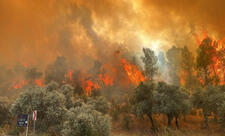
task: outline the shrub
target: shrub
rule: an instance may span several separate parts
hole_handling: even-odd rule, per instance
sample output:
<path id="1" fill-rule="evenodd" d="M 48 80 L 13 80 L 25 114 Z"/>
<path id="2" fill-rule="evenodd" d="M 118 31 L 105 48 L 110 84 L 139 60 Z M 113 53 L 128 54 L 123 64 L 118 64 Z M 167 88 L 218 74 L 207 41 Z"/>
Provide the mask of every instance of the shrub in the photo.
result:
<path id="1" fill-rule="evenodd" d="M 45 132 L 49 130 L 49 131 L 60 132 L 61 130 L 59 129 L 62 124 L 64 118 L 65 108 L 64 106 L 65 100 L 64 96 L 56 91 L 54 90 L 58 88 L 56 88 L 52 89 L 48 84 L 47 88 L 33 87 L 31 87 L 25 88 L 24 92 L 20 95 L 12 105 L 10 110 L 13 115 L 17 117 L 17 114 L 31 114 L 32 110 L 37 110 L 38 114 L 38 116 L 36 124 L 37 131 L 41 132 Z"/>
<path id="2" fill-rule="evenodd" d="M 104 114 L 108 113 L 109 109 L 110 109 L 110 105 L 104 97 L 100 96 L 98 97 L 89 97 L 87 100 L 87 104 L 93 106 L 95 110 L 96 110 Z"/>
<path id="3" fill-rule="evenodd" d="M 78 106 L 69 110 L 66 115 L 67 119 L 65 123 L 62 131 L 62 135 L 69 136 L 109 136 L 110 134 L 110 130 L 111 126 L 110 119 L 108 115 L 104 115 L 94 109 L 94 107 L 83 103 L 81 106 Z"/>

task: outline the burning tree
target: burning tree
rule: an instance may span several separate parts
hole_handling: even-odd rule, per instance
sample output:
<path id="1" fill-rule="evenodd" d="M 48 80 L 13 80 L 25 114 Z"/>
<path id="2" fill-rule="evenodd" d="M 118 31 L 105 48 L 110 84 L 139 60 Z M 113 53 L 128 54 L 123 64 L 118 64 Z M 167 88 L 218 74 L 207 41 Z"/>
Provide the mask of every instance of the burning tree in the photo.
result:
<path id="1" fill-rule="evenodd" d="M 197 55 L 196 65 L 198 70 L 199 70 L 199 74 L 202 80 L 203 78 L 204 82 L 204 86 L 207 86 L 208 84 L 213 82 L 213 79 L 217 84 L 218 82 L 218 78 L 216 74 L 215 67 L 212 65 L 215 63 L 214 59 L 216 56 L 216 51 L 214 47 L 211 45 L 216 44 L 216 43 L 212 41 L 209 37 L 205 38 L 199 46 L 198 50 Z M 211 77 L 210 76 L 212 72 L 212 69 L 214 72 L 214 79 Z"/>

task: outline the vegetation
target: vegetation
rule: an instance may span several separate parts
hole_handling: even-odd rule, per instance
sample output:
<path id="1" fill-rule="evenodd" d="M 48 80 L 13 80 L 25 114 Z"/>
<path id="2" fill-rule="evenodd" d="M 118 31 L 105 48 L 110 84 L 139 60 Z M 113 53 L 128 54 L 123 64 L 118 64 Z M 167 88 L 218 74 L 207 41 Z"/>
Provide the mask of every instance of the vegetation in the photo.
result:
<path id="1" fill-rule="evenodd" d="M 221 63 L 219 66 L 224 67 L 223 52 L 216 52 L 213 46 L 217 44 L 207 37 L 202 42 L 198 49 L 196 59 L 186 46 L 182 48 L 173 46 L 166 53 L 166 58 L 162 52 L 156 57 L 154 51 L 148 48 L 143 48 L 143 56 L 140 58 L 143 63 L 143 71 L 138 71 L 138 61 L 134 60 L 133 64 L 127 64 L 126 68 L 127 75 L 119 74 L 119 78 L 111 79 L 109 75 L 105 75 L 106 71 L 102 70 L 104 65 L 97 61 L 94 64 L 92 71 L 94 71 L 94 77 L 99 77 L 96 82 L 92 82 L 92 75 L 86 79 L 81 78 L 84 73 L 77 71 L 73 73 L 68 73 L 69 67 L 64 57 L 58 57 L 55 62 L 49 65 L 43 74 L 36 68 L 31 68 L 23 69 L 24 75 L 27 82 L 22 82 L 23 86 L 16 86 L 22 93 L 14 99 L 0 98 L 0 131 L 6 129 L 8 134 L 19 134 L 24 133 L 24 129 L 19 128 L 15 126 L 16 118 L 18 114 L 28 114 L 32 117 L 32 110 L 38 110 L 38 119 L 36 122 L 36 131 L 39 135 L 88 136 L 104 136 L 115 135 L 113 130 L 116 130 L 128 133 L 134 130 L 143 131 L 143 133 L 138 135 L 182 135 L 186 133 L 184 129 L 187 125 L 195 126 L 196 120 L 198 121 L 200 128 L 210 128 L 206 130 L 202 130 L 204 134 L 212 129 L 221 132 L 225 127 L 225 85 L 219 77 L 218 71 L 215 71 L 216 66 L 219 62 L 215 62 L 215 58 L 221 59 Z M 125 76 L 129 76 L 130 81 L 126 87 L 120 87 L 124 80 Z M 38 84 L 34 83 L 45 74 L 44 83 Z M 129 84 L 136 78 L 142 78 L 133 84 Z M 31 129 L 33 126 L 30 121 Z M 181 117 L 185 117 L 183 121 Z"/>

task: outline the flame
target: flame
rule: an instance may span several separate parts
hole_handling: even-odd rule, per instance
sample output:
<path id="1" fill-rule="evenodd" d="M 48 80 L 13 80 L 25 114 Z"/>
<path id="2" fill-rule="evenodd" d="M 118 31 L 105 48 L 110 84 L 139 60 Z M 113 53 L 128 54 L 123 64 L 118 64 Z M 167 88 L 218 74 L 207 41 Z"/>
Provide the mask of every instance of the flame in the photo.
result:
<path id="1" fill-rule="evenodd" d="M 132 83 L 135 83 L 137 85 L 141 82 L 145 81 L 145 79 L 141 72 L 138 70 L 137 71 L 137 67 L 135 65 L 131 64 L 128 63 L 125 59 L 121 59 L 121 61 L 126 72 L 128 77 Z"/>
<path id="2" fill-rule="evenodd" d="M 99 74 L 99 78 L 103 81 L 106 86 L 110 85 L 111 87 L 113 84 L 113 78 L 111 78 L 107 75 L 106 74 L 102 75 L 104 74 Z"/>
<path id="3" fill-rule="evenodd" d="M 187 75 L 186 71 L 182 70 L 180 74 L 180 84 L 183 86 L 187 85 L 186 84 L 186 79 Z"/>
<path id="4" fill-rule="evenodd" d="M 40 79 L 36 79 L 35 81 L 36 85 L 41 86 L 39 87 L 43 86 L 42 81 Z"/>
<path id="5" fill-rule="evenodd" d="M 87 80 L 86 82 L 85 89 L 86 95 L 90 95 L 93 89 L 99 89 L 100 88 L 98 84 L 94 84 L 91 80 Z"/>
<path id="6" fill-rule="evenodd" d="M 210 66 L 209 72 L 210 72 L 209 76 L 212 78 L 216 78 L 215 82 L 214 83 L 214 84 L 218 84 L 221 85 L 225 84 L 225 80 L 224 75 L 225 74 L 224 69 L 225 69 L 224 65 L 222 61 L 224 58 L 224 57 L 223 55 L 221 59 L 219 56 L 219 52 L 221 52 L 225 51 L 225 43 L 224 45 L 225 38 L 224 38 L 221 40 L 217 40 L 217 41 L 212 37 L 209 38 L 212 40 L 212 41 L 210 45 L 212 46 L 214 51 L 215 51 L 214 55 L 212 59 L 212 64 Z M 204 84 L 204 81 L 201 79 L 199 79 L 200 83 Z M 204 36 L 207 36 L 207 34 L 204 34 Z"/>
<path id="7" fill-rule="evenodd" d="M 201 45 L 202 41 L 207 37 L 208 37 L 208 35 L 206 31 L 206 30 L 203 29 L 202 31 L 202 35 L 201 38 L 196 34 L 194 34 L 195 37 L 198 45 Z"/>
<path id="8" fill-rule="evenodd" d="M 25 82 L 26 81 L 22 80 L 20 82 L 13 85 L 13 88 L 16 89 L 22 88 L 25 84 Z"/>

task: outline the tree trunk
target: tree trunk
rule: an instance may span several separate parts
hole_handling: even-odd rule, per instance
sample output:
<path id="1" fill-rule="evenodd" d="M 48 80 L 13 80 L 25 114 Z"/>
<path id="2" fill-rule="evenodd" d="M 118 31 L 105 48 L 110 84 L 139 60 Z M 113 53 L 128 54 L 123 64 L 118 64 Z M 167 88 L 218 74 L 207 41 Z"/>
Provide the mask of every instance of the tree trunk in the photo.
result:
<path id="1" fill-rule="evenodd" d="M 216 112 L 214 112 L 214 120 L 216 123 L 218 119 L 217 118 L 218 113 Z"/>
<path id="2" fill-rule="evenodd" d="M 171 127 L 172 116 L 168 114 L 167 113 L 168 121 L 168 127 Z"/>
<path id="3" fill-rule="evenodd" d="M 151 112 L 149 115 L 148 113 L 148 116 L 151 122 L 152 126 L 152 129 L 154 133 L 156 131 L 155 128 L 154 122 L 152 116 Z"/>
<path id="4" fill-rule="evenodd" d="M 207 129 L 208 127 L 208 114 L 207 113 L 203 111 L 205 121 L 205 125 Z"/>
<path id="5" fill-rule="evenodd" d="M 178 116 L 175 117 L 176 121 L 176 125 L 177 129 L 179 129 Z"/>
<path id="6" fill-rule="evenodd" d="M 205 86 L 209 85 L 208 84 L 208 73 L 207 68 L 204 68 L 205 76 Z"/>
<path id="7" fill-rule="evenodd" d="M 186 114 L 182 115 L 185 117 L 183 118 L 185 123 L 186 121 Z"/>

